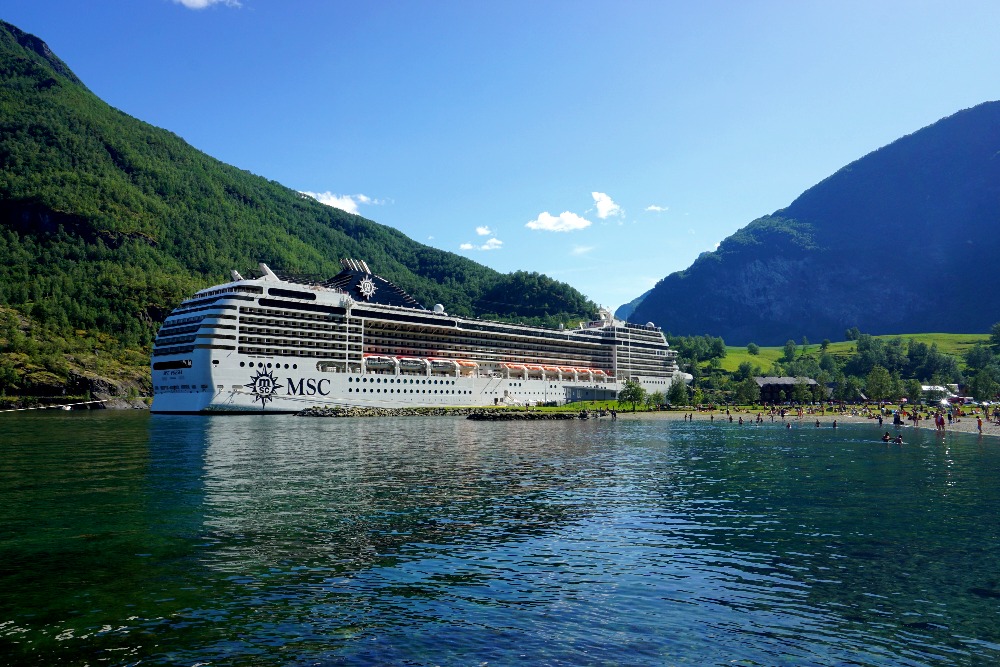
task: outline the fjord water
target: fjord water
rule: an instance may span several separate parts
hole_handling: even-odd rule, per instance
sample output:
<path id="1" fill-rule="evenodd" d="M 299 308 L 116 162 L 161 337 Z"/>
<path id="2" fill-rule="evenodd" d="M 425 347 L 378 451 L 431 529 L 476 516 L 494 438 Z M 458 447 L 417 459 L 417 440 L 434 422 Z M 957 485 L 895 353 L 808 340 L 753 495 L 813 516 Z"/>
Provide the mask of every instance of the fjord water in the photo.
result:
<path id="1" fill-rule="evenodd" d="M 3 415 L 0 425 L 0 664 L 427 665 L 986 665 L 1000 663 L 1000 441 L 907 428 L 905 446 L 884 445 L 873 425 L 825 428 L 673 421 L 471 422 L 460 418 L 312 419 L 289 417 L 172 417 L 129 412 Z"/>

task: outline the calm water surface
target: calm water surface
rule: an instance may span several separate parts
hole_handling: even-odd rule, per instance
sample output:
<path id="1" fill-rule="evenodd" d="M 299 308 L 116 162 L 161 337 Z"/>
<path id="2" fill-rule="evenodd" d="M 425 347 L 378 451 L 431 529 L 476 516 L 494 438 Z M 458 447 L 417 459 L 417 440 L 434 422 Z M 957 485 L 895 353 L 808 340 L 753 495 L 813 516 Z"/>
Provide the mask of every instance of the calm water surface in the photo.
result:
<path id="1" fill-rule="evenodd" d="M 0 416 L 0 664 L 313 665 L 1000 665 L 1000 441 L 906 429 L 906 446 L 884 445 L 869 425 L 817 429 L 663 421 L 483 423 L 456 418 L 312 419 L 289 417 L 174 417 L 98 412 Z"/>

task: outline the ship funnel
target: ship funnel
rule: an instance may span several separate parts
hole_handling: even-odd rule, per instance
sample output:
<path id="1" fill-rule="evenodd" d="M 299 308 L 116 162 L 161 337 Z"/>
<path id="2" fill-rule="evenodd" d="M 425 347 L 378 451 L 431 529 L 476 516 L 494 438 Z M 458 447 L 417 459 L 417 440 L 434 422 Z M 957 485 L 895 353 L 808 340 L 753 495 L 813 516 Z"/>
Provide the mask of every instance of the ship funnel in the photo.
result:
<path id="1" fill-rule="evenodd" d="M 273 273 L 265 263 L 261 262 L 258 266 L 263 274 L 263 279 L 267 280 L 271 280 L 280 281 L 277 275 Z"/>
<path id="2" fill-rule="evenodd" d="M 351 271 L 364 272 L 370 274 L 372 273 L 367 265 L 364 261 L 347 258 L 340 259 L 340 262 L 342 267 L 346 270 Z"/>

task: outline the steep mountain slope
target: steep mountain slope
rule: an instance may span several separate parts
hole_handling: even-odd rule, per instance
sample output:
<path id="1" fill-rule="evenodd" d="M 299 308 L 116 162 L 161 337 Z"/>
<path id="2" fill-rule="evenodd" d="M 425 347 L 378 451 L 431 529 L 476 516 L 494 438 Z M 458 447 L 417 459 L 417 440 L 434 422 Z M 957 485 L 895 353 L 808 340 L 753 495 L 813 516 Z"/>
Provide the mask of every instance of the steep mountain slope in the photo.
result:
<path id="1" fill-rule="evenodd" d="M 459 256 L 416 243 L 396 230 L 321 204 L 290 189 L 222 163 L 194 149 L 177 136 L 130 117 L 100 101 L 40 39 L 0 21 L 0 258 L 0 306 L 10 307 L 31 320 L 29 336 L 43 341 L 75 336 L 76 330 L 106 332 L 132 351 L 150 343 L 158 323 L 171 308 L 198 288 L 227 279 L 231 268 L 250 273 L 259 260 L 285 272 L 329 277 L 339 272 L 340 257 L 364 259 L 374 271 L 410 292 L 425 307 L 441 302 L 453 313 L 557 323 L 589 318 L 597 306 L 571 287 L 535 273 L 501 274 Z M 23 391 L 26 383 L 2 380 L 13 376 L 0 372 L 0 390 Z M 0 331 L 0 353 L 12 336 Z"/>
<path id="2" fill-rule="evenodd" d="M 840 339 L 849 326 L 874 334 L 904 331 L 985 332 L 998 317 L 992 296 L 1000 284 L 1000 248 L 995 239 L 1000 216 L 1000 102 L 989 102 L 953 115 L 857 160 L 802 194 L 788 207 L 754 221 L 724 241 L 715 252 L 703 254 L 686 270 L 666 276 L 636 308 L 631 321 L 654 321 L 675 334 L 713 333 L 731 344 L 780 344 L 789 338 Z"/>

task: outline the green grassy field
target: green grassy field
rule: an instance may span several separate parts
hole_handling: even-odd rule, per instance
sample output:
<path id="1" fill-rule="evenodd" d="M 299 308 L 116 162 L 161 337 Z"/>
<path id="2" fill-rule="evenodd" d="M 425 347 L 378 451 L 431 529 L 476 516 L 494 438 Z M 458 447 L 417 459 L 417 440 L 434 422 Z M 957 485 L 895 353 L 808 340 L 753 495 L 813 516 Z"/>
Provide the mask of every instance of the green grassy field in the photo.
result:
<path id="1" fill-rule="evenodd" d="M 977 343 L 989 344 L 989 334 L 969 334 L 925 333 L 917 334 L 882 335 L 875 337 L 886 340 L 900 338 L 906 343 L 911 339 L 929 345 L 936 343 L 940 352 L 959 358 L 959 367 L 964 368 L 964 354 Z M 721 367 L 728 372 L 736 371 L 741 363 L 747 361 L 759 367 L 766 373 L 773 363 L 783 357 L 784 351 L 783 346 L 771 347 L 761 347 L 758 355 L 749 354 L 745 346 L 741 347 L 727 346 L 727 356 L 721 360 Z M 847 358 L 854 354 L 856 343 L 852 341 L 832 342 L 827 350 L 837 358 Z M 817 358 L 821 355 L 820 343 L 805 346 L 805 355 Z M 803 353 L 802 345 L 798 345 L 797 356 Z"/>

